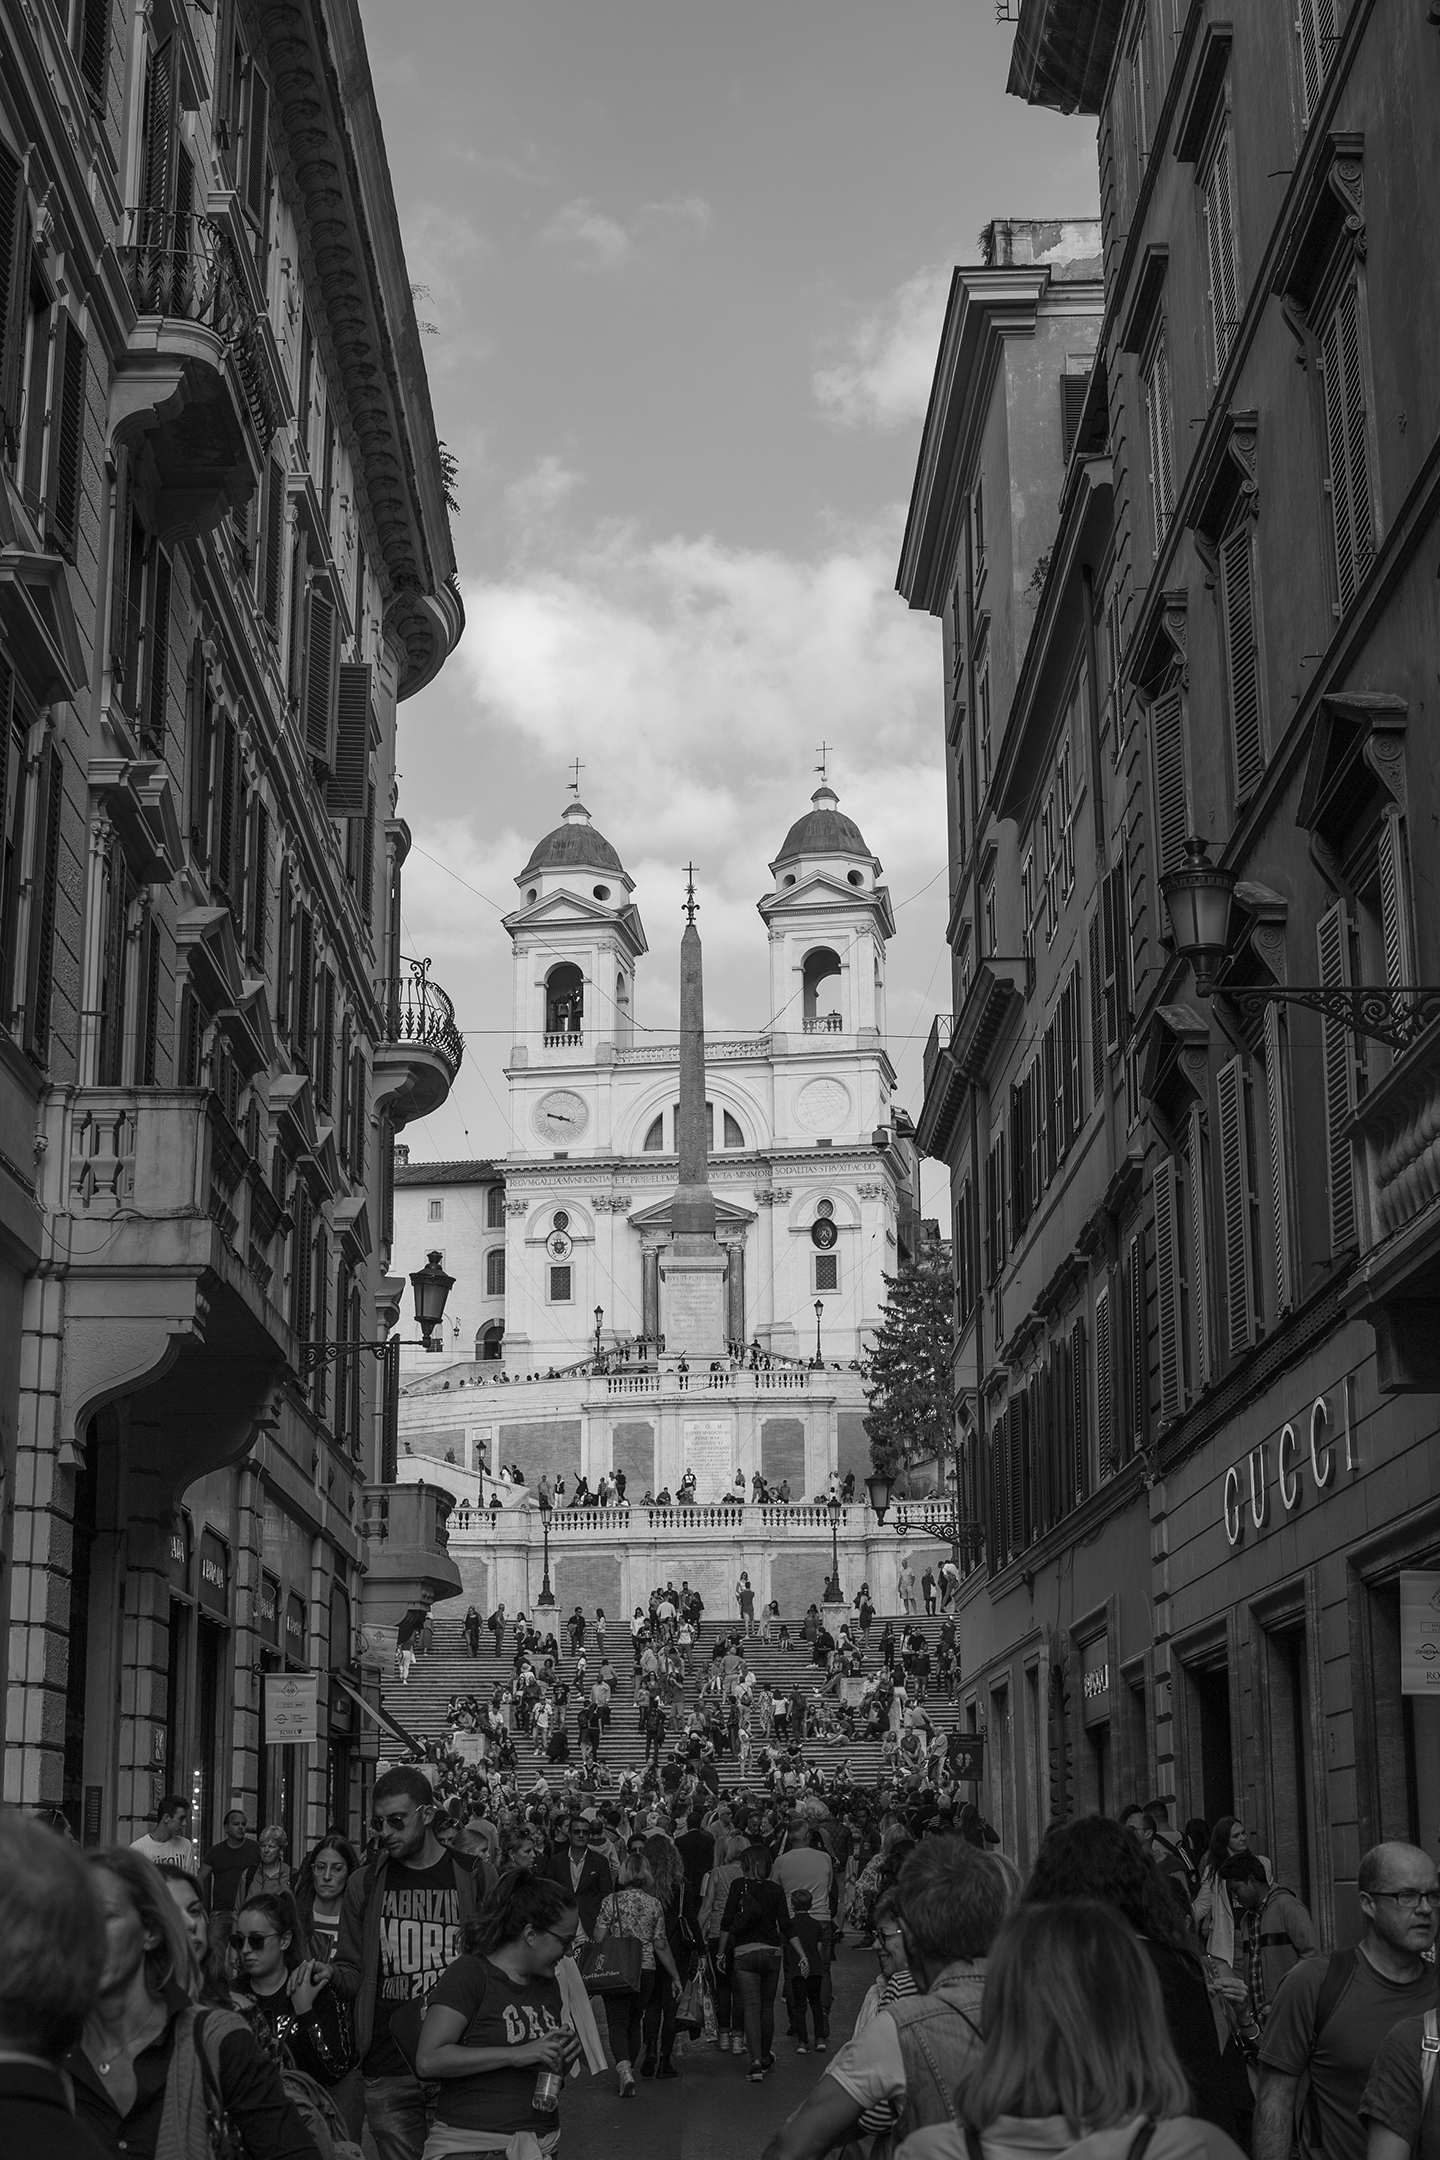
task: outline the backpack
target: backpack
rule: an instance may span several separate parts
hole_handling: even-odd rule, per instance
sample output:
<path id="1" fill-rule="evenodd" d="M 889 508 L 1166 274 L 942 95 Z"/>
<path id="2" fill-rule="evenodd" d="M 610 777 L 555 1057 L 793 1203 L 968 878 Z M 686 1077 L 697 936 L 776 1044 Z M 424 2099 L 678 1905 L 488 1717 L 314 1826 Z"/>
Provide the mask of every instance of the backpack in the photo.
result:
<path id="1" fill-rule="evenodd" d="M 1422 2116 L 1428 2104 L 1436 2072 L 1437 2058 L 1440 2054 L 1440 2020 L 1435 2009 L 1425 2012 L 1424 2027 L 1421 2042 Z"/>
<path id="2" fill-rule="evenodd" d="M 277 2069 L 286 2098 L 295 2109 L 322 2160 L 364 2160 L 359 2146 L 349 2138 L 343 2118 L 330 2094 L 313 2079 L 293 2068 L 282 2056 Z M 202 2015 L 195 2019 L 197 2048 L 207 2088 L 207 2100 L 211 2108 L 211 2149 L 215 2150 L 217 2130 L 222 2141 L 232 2130 L 224 2107 L 220 2077 L 220 2049 L 229 2027 L 215 2017 Z"/>

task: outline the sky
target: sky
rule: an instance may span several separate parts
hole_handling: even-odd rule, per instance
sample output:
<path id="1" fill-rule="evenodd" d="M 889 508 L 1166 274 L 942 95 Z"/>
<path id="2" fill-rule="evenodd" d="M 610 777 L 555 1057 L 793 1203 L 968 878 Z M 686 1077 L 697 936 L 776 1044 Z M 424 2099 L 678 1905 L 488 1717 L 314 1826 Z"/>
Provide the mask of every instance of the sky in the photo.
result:
<path id="1" fill-rule="evenodd" d="M 727 0 L 723 7 L 655 0 L 361 0 L 440 436 L 459 460 L 457 550 L 468 628 L 445 670 L 401 710 L 399 806 L 415 837 L 403 884 L 406 952 L 429 956 L 466 1032 L 466 1059 L 447 1105 L 407 1133 L 413 1160 L 506 1153 L 512 962 L 502 919 L 534 841 L 559 820 L 575 758 L 584 802 L 627 866 L 651 949 L 636 981 L 636 1028 L 674 1039 L 684 863 L 696 863 L 710 1033 L 751 1034 L 768 1020 L 766 934 L 755 909 L 786 828 L 807 806 L 823 741 L 832 785 L 882 863 L 898 921 L 888 960 L 888 1021 L 900 1103 L 919 1114 L 922 1048 L 935 1011 L 948 1003 L 940 626 L 894 593 L 895 569 L 952 265 L 977 260 L 977 235 L 990 217 L 1095 214 L 1094 126 L 1026 108 L 1003 94 L 1013 27 L 994 22 L 994 0 Z M 937 1206 L 941 1179 L 929 1165 L 926 1205 Z"/>

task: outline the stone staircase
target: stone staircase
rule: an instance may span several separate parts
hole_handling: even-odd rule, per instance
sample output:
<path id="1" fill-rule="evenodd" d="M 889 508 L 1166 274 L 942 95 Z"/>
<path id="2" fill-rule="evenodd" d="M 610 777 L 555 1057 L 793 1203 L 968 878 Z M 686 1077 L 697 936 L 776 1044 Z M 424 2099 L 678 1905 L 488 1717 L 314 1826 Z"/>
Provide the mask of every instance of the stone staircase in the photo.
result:
<path id="1" fill-rule="evenodd" d="M 459 1620 L 434 1619 L 436 1648 L 416 1660 L 408 1685 L 403 1688 L 391 1674 L 382 1690 L 386 1709 L 420 1742 L 447 1738 L 445 1715 L 450 1696 L 474 1693 L 483 1703 L 499 1676 L 511 1677 L 514 1637 L 507 1631 L 503 1656 L 496 1660 L 492 1635 L 482 1632 L 479 1657 L 471 1659 Z M 619 1678 L 611 1705 L 611 1725 L 602 1742 L 601 1760 L 617 1780 L 627 1771 L 638 1775 L 645 1761 L 645 1742 L 638 1728 L 631 1644 L 627 1630 L 612 1631 L 607 1644 Z M 759 1683 L 788 1696 L 798 1685 L 807 1696 L 820 1678 L 808 1645 L 794 1632 L 790 1649 L 752 1637 L 746 1655 Z M 807 1757 L 829 1772 L 843 1760 L 856 1783 L 872 1784 L 880 1773 L 881 1743 L 840 1741 L 806 1744 Z M 703 1621 L 692 1655 L 692 1674 L 669 1710 L 669 1734 L 674 1736 L 697 1698 L 717 1637 L 729 1630 Z M 926 1707 L 937 1728 L 947 1731 L 959 1721 L 957 1708 L 936 1691 L 933 1675 Z M 516 1734 L 516 1751 L 522 1778 L 545 1769 L 526 1736 Z M 941 1622 L 939 1617 L 913 1616 L 910 1623 L 924 1632 L 934 1661 Z M 879 1667 L 878 1643 L 885 1620 L 878 1617 L 863 1672 L 870 1678 Z M 740 1783 L 739 1765 L 725 1752 L 718 1763 L 722 1787 Z M 574 1664 L 562 1626 L 556 1624 L 565 1678 L 573 1681 Z M 566 1710 L 573 1760 L 578 1760 L 575 1697 Z M 592 1633 L 586 1642 L 590 1682 L 598 1664 Z M 892 1615 L 898 1640 L 902 1618 Z"/>

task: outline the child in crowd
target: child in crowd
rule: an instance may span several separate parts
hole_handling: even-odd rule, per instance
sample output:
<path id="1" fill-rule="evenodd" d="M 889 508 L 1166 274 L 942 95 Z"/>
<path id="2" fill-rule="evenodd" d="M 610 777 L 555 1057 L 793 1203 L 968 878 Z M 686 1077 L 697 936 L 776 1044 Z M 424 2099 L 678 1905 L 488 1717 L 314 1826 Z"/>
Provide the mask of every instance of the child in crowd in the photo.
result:
<path id="1" fill-rule="evenodd" d="M 795 1932 L 784 1943 L 785 1972 L 793 2028 L 797 2038 L 797 2054 L 808 2054 L 807 2009 L 813 2029 L 815 2052 L 825 2052 L 829 2023 L 821 2000 L 829 1959 L 831 1931 L 812 1916 L 812 1891 L 797 1887 L 789 1896 Z M 799 1969 L 799 1956 L 803 1952 L 809 1969 L 803 1976 Z"/>

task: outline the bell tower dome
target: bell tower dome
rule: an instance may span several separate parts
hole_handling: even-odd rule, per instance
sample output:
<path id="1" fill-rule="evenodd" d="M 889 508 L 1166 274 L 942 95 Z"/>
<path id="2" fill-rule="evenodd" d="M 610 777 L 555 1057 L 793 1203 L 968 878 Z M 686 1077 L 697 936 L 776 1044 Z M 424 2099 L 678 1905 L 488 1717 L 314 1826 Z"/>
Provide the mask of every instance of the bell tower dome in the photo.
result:
<path id="1" fill-rule="evenodd" d="M 567 803 L 559 823 L 540 840 L 516 880 L 522 904 L 504 919 L 514 954 L 514 1045 L 511 1066 L 557 1065 L 572 1069 L 607 1062 L 633 1039 L 634 983 L 637 962 L 648 948 L 638 912 L 631 897 L 635 887 L 614 847 L 593 825 L 588 809 L 577 799 Z"/>

